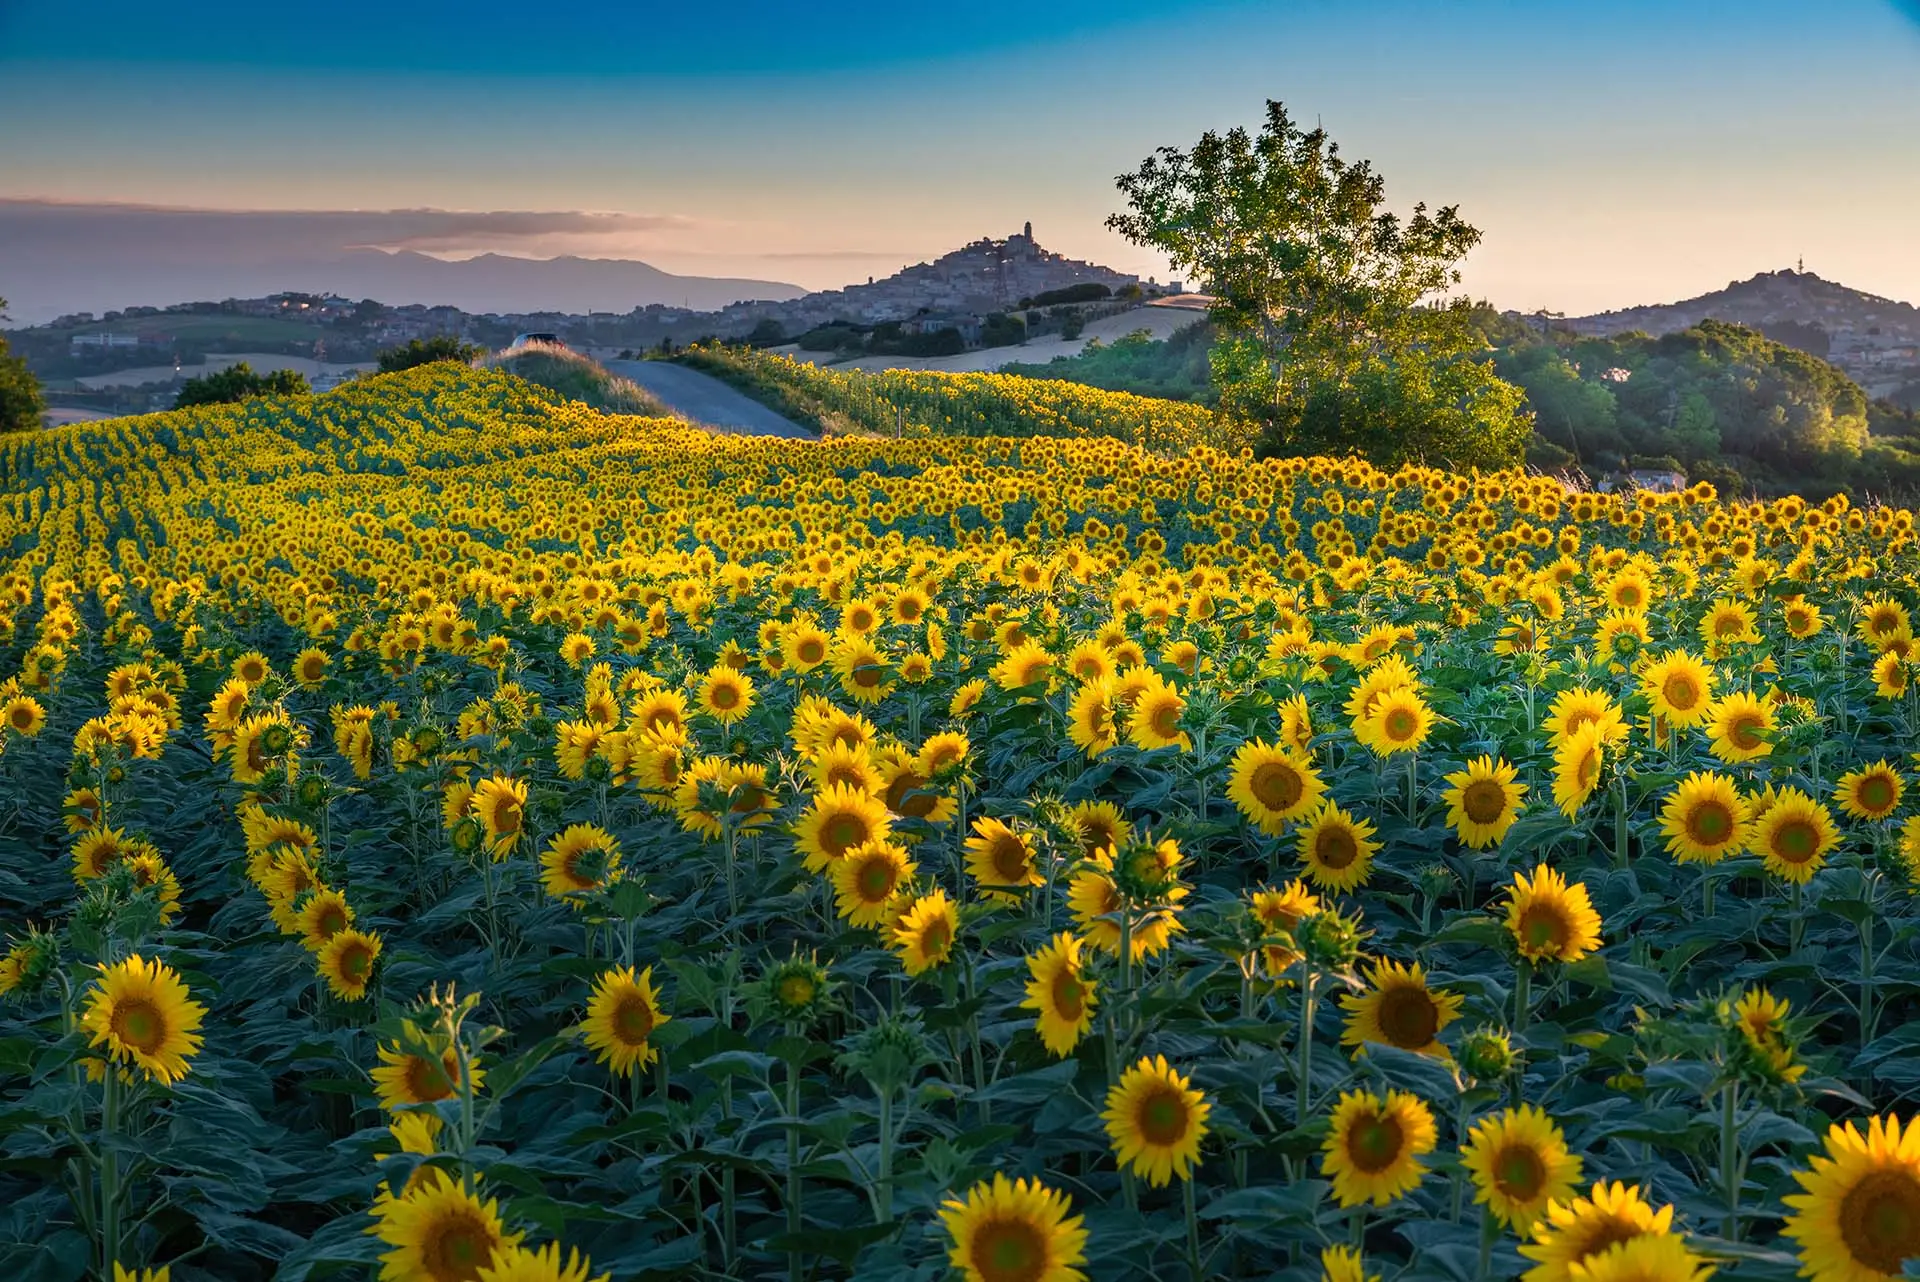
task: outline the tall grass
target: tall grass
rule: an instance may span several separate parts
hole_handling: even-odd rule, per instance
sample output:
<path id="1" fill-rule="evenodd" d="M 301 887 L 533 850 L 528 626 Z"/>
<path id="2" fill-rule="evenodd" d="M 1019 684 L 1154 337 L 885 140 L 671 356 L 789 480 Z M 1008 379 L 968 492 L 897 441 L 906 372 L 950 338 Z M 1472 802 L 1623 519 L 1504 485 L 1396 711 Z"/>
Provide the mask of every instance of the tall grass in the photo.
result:
<path id="1" fill-rule="evenodd" d="M 605 412 L 668 417 L 673 413 L 657 398 L 628 379 L 614 375 L 597 362 L 566 347 L 540 343 L 531 343 L 516 349 L 507 349 L 484 356 L 476 364 L 485 368 L 500 369 Z"/>

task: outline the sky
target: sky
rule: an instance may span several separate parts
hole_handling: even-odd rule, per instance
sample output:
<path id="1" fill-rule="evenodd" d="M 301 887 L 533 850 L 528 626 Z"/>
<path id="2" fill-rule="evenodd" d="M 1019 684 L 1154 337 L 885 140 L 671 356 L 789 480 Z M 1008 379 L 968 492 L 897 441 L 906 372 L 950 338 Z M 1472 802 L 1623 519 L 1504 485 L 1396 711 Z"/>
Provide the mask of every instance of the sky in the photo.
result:
<path id="1" fill-rule="evenodd" d="M 1464 289 L 1503 307 L 1576 313 L 1683 298 L 1793 263 L 1870 292 L 1920 303 L 1920 0 L 1027 0 L 672 3 L 353 0 L 0 0 L 0 200 L 254 212 L 267 243 L 311 248 L 315 240 L 463 255 L 636 257 L 671 272 L 838 287 L 1031 222 L 1044 247 L 1159 277 L 1168 264 L 1103 228 L 1120 203 L 1113 180 L 1162 144 L 1189 145 L 1205 130 L 1257 124 L 1272 97 L 1383 172 L 1392 206 L 1455 204 L 1485 237 L 1466 263 Z"/>

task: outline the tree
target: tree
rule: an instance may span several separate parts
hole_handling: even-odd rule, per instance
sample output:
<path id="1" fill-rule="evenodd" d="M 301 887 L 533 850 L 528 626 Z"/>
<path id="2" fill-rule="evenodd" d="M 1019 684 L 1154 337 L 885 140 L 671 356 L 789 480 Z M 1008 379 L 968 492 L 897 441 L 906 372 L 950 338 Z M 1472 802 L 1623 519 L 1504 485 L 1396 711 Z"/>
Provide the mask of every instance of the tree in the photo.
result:
<path id="1" fill-rule="evenodd" d="M 310 389 L 304 376 L 293 370 L 282 370 L 264 374 L 253 371 L 247 362 L 241 362 L 225 369 L 187 380 L 176 397 L 175 410 L 203 405 L 235 403 L 262 396 L 307 394 Z"/>
<path id="2" fill-rule="evenodd" d="M 380 373 L 392 373 L 439 361 L 454 361 L 467 365 L 484 353 L 483 349 L 476 345 L 465 343 L 453 335 L 435 335 L 424 342 L 416 337 L 404 345 L 382 350 L 378 355 L 378 368 Z"/>
<path id="3" fill-rule="evenodd" d="M 41 416 L 46 408 L 39 383 L 23 358 L 12 355 L 7 339 L 0 335 L 0 433 L 35 430 L 42 426 Z M 6 300 L 0 297 L 0 320 L 6 319 Z"/>
<path id="4" fill-rule="evenodd" d="M 1418 460 L 1460 468 L 1516 466 L 1532 431 L 1521 391 L 1497 377 L 1467 301 L 1431 302 L 1459 283 L 1458 262 L 1481 238 L 1452 205 L 1431 212 L 1421 203 L 1405 221 L 1385 209 L 1384 181 L 1367 162 L 1348 163 L 1323 129 L 1299 130 L 1279 101 L 1268 101 L 1266 121 L 1257 138 L 1242 128 L 1204 134 L 1190 152 L 1165 146 L 1116 182 L 1131 211 L 1110 216 L 1108 226 L 1135 243 L 1158 250 L 1215 297 L 1210 311 L 1220 336 L 1212 358 L 1221 414 L 1260 428 L 1262 453 L 1361 452 L 1383 467 Z"/>

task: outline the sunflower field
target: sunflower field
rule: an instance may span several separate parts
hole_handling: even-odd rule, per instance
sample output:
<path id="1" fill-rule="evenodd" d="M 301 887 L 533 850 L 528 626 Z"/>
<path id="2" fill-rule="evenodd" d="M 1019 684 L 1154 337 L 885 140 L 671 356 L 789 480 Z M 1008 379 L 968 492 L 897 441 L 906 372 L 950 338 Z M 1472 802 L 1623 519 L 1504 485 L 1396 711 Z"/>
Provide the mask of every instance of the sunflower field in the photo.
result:
<path id="1" fill-rule="evenodd" d="M 714 435 L 675 421 L 603 415 L 504 374 L 437 364 L 305 397 L 73 426 L 0 443 L 0 1253 L 16 1281 L 378 1278 L 420 1282 L 689 1278 L 1453 1280 L 1622 1282 L 1909 1277 L 1920 1258 L 1920 905 L 1913 515 L 1845 503 L 1571 493 L 1552 480 L 1143 446 L 1098 432 L 796 441 Z M 1109 428 L 1153 403 L 1084 392 Z M 1060 389 L 998 380 L 993 413 Z"/>

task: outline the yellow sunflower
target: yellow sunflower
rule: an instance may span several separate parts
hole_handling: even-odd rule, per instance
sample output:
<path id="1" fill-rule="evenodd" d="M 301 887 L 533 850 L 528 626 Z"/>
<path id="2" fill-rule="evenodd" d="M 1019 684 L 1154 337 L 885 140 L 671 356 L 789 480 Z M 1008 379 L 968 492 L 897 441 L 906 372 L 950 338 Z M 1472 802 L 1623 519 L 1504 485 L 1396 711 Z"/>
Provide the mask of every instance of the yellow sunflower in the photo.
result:
<path id="1" fill-rule="evenodd" d="M 1335 1245 L 1324 1248 L 1320 1253 L 1321 1271 L 1321 1282 L 1379 1282 L 1378 1276 L 1366 1273 L 1363 1260 L 1359 1252 L 1348 1246 Z"/>
<path id="2" fill-rule="evenodd" d="M 1417 691 L 1407 685 L 1386 690 L 1373 701 L 1365 716 L 1355 723 L 1354 730 L 1357 739 L 1377 755 L 1383 757 L 1419 749 L 1430 733 L 1435 718 L 1431 709 Z"/>
<path id="3" fill-rule="evenodd" d="M 1068 737 L 1077 746 L 1084 750 L 1090 759 L 1096 759 L 1104 752 L 1118 745 L 1119 738 L 1113 682 L 1110 677 L 1084 683 L 1073 697 L 1068 710 Z"/>
<path id="4" fill-rule="evenodd" d="M 1426 1171 L 1418 1159 L 1434 1149 L 1438 1136 L 1429 1106 L 1410 1092 L 1394 1090 L 1383 1096 L 1363 1090 L 1343 1093 L 1332 1114 L 1328 1133 L 1323 1143 L 1322 1173 L 1332 1181 L 1335 1200 L 1343 1210 L 1371 1201 L 1375 1206 L 1385 1206 L 1414 1189 Z"/>
<path id="5" fill-rule="evenodd" d="M 1745 691 L 1734 691 L 1711 703 L 1707 719 L 1707 728 L 1711 738 L 1710 750 L 1723 762 L 1734 763 L 1751 760 L 1768 755 L 1772 746 L 1768 737 L 1776 728 L 1777 721 L 1772 705 Z"/>
<path id="6" fill-rule="evenodd" d="M 1689 727 L 1707 718 L 1716 678 L 1711 669 L 1697 657 L 1683 650 L 1670 652 L 1648 665 L 1641 675 L 1641 685 L 1655 712 L 1675 727 Z"/>
<path id="7" fill-rule="evenodd" d="M 1572 819 L 1598 786 L 1604 761 L 1604 729 L 1600 723 L 1588 723 L 1555 747 L 1553 794 L 1557 806 L 1568 819 Z"/>
<path id="8" fill-rule="evenodd" d="M 1296 880 L 1280 890 L 1261 890 L 1251 893 L 1248 908 L 1264 935 L 1281 937 L 1285 942 L 1262 942 L 1257 958 L 1269 979 L 1280 980 L 1301 955 L 1293 945 L 1292 934 L 1302 920 L 1324 910 L 1321 903 L 1304 882 Z"/>
<path id="9" fill-rule="evenodd" d="M 1882 759 L 1874 763 L 1848 772 L 1837 781 L 1833 798 L 1844 813 L 1855 818 L 1875 821 L 1885 819 L 1898 808 L 1904 794 L 1903 776 L 1889 761 Z"/>
<path id="10" fill-rule="evenodd" d="M 1033 849 L 1027 837 L 997 818 L 984 817 L 974 822 L 971 836 L 965 842 L 967 869 L 978 885 L 996 893 L 1042 885 L 1046 882 L 1036 865 Z"/>
<path id="11" fill-rule="evenodd" d="M 471 811 L 483 824 L 489 849 L 497 859 L 511 853 L 525 829 L 528 792 L 525 782 L 503 776 L 496 775 L 480 782 L 476 787 L 470 803 Z"/>
<path id="12" fill-rule="evenodd" d="M 591 1268 L 589 1260 L 573 1248 L 564 1254 L 559 1242 L 551 1242 L 535 1251 L 518 1246 L 510 1246 L 496 1253 L 491 1264 L 480 1269 L 475 1276 L 477 1282 L 607 1282 L 611 1274 L 604 1273 L 590 1280 Z"/>
<path id="13" fill-rule="evenodd" d="M 1096 1007 L 1096 983 L 1083 972 L 1080 939 L 1068 932 L 1061 932 L 1026 960 L 1030 974 L 1022 1007 L 1037 1012 L 1036 1029 L 1044 1045 L 1054 1056 L 1067 1056 L 1090 1028 Z"/>
<path id="14" fill-rule="evenodd" d="M 901 916 L 893 931 L 893 945 L 900 953 L 903 966 L 910 976 L 916 976 L 945 963 L 951 957 L 959 929 L 958 911 L 942 889 L 935 889 L 927 894 L 916 898 Z"/>
<path id="15" fill-rule="evenodd" d="M 1744 848 L 1749 834 L 1749 809 L 1732 779 L 1709 772 L 1695 772 L 1684 779 L 1662 804 L 1661 827 L 1668 851 L 1681 863 L 1716 863 Z"/>
<path id="16" fill-rule="evenodd" d="M 1367 990 L 1358 994 L 1342 994 L 1339 1002 L 1348 1013 L 1340 1044 L 1362 1049 L 1368 1043 L 1391 1046 L 1402 1050 L 1445 1057 L 1447 1052 L 1437 1039 L 1439 1033 L 1458 1016 L 1464 998 L 1456 994 L 1432 990 L 1426 983 L 1424 967 L 1419 964 L 1405 965 L 1389 960 L 1373 963 L 1367 974 Z"/>
<path id="17" fill-rule="evenodd" d="M 1898 653 L 1890 650 L 1879 655 L 1871 668 L 1877 694 L 1886 699 L 1898 699 L 1905 695 L 1909 684 L 1908 662 Z"/>
<path id="18" fill-rule="evenodd" d="M 1108 1092 L 1103 1119 L 1118 1163 L 1157 1188 L 1166 1185 L 1172 1177 L 1190 1179 L 1205 1134 L 1210 1105 L 1201 1093 L 1191 1088 L 1187 1078 L 1173 1070 L 1164 1056 L 1144 1058 L 1127 1070 Z"/>
<path id="19" fill-rule="evenodd" d="M 660 994 L 652 982 L 650 967 L 636 975 L 631 965 L 610 969 L 601 975 L 588 1002 L 587 1013 L 580 1026 L 584 1042 L 616 1076 L 625 1077 L 651 1064 L 658 1054 L 650 1040 L 654 1031 L 671 1019 L 660 1008 Z"/>
<path id="20" fill-rule="evenodd" d="M 1768 871 L 1792 883 L 1805 884 L 1824 865 L 1827 856 L 1840 839 L 1834 820 L 1824 805 L 1796 788 L 1782 788 L 1766 813 L 1751 824 L 1747 849 L 1761 858 Z"/>
<path id="21" fill-rule="evenodd" d="M 1128 910 L 1113 876 L 1113 848 L 1092 852 L 1069 880 L 1068 895 L 1070 912 L 1089 945 L 1116 956 L 1121 948 L 1122 927 L 1118 918 L 1124 909 L 1128 912 L 1128 942 L 1132 960 L 1137 961 L 1165 950 L 1170 945 L 1172 935 L 1184 929 L 1171 907 Z M 1175 886 L 1165 892 L 1168 901 L 1176 903 L 1187 895 L 1186 888 Z"/>
<path id="22" fill-rule="evenodd" d="M 207 1009 L 191 999 L 190 991 L 169 966 L 134 954 L 114 966 L 101 966 L 80 1024 L 90 1034 L 89 1047 L 104 1047 L 115 1064 L 130 1063 L 165 1086 L 184 1078 L 189 1070 L 188 1060 L 199 1053 L 204 1038 L 198 1033 Z"/>
<path id="23" fill-rule="evenodd" d="M 1544 864 L 1537 866 L 1532 876 L 1518 872 L 1509 891 L 1506 925 L 1521 956 L 1532 961 L 1576 962 L 1599 946 L 1602 923 L 1582 882 L 1569 883 L 1562 875 Z"/>
<path id="24" fill-rule="evenodd" d="M 404 1195 L 376 1204 L 374 1234 L 393 1249 L 382 1256 L 381 1278 L 387 1282 L 472 1282 L 501 1255 L 518 1244 L 522 1235 L 507 1233 L 494 1200 L 484 1200 L 464 1189 L 459 1181 L 438 1168 L 425 1168 L 428 1174 Z"/>
<path id="25" fill-rule="evenodd" d="M 1130 835 L 1130 825 L 1119 807 L 1110 802 L 1093 800 L 1078 803 L 1067 810 L 1064 819 L 1077 839 L 1082 855 L 1089 856 L 1103 849 L 1117 848 Z"/>
<path id="26" fill-rule="evenodd" d="M 1470 762 L 1465 770 L 1447 774 L 1446 781 L 1450 786 L 1442 795 L 1448 806 L 1447 822 L 1454 827 L 1463 842 L 1474 849 L 1482 849 L 1498 843 L 1517 819 L 1527 788 L 1517 783 L 1517 769 L 1506 762 L 1487 755 Z"/>
<path id="27" fill-rule="evenodd" d="M 704 677 L 698 691 L 698 699 L 702 711 L 723 725 L 730 725 L 746 716 L 754 705 L 755 693 L 752 679 L 745 674 L 724 663 L 715 665 Z"/>
<path id="28" fill-rule="evenodd" d="M 1806 1066 L 1795 1062 L 1794 1050 L 1788 1038 L 1786 1022 L 1790 1009 L 1790 1001 L 1776 997 L 1763 987 L 1744 992 L 1735 1004 L 1734 1015 L 1745 1042 L 1764 1064 L 1768 1072 L 1779 1081 L 1790 1083 L 1798 1081 L 1806 1073 Z"/>
<path id="29" fill-rule="evenodd" d="M 1247 819 L 1269 835 L 1278 836 L 1289 822 L 1315 811 L 1326 788 L 1309 760 L 1289 748 L 1271 746 L 1260 738 L 1243 743 L 1232 758 L 1228 796 Z"/>
<path id="30" fill-rule="evenodd" d="M 1704 1282 L 1716 1272 L 1716 1267 L 1697 1256 L 1680 1235 L 1665 1234 L 1639 1236 L 1603 1249 L 1568 1267 L 1572 1282 Z"/>
<path id="31" fill-rule="evenodd" d="M 1329 801 L 1298 829 L 1295 845 L 1306 877 L 1317 889 L 1347 891 L 1364 884 L 1369 879 L 1373 857 L 1382 846 L 1371 839 L 1377 830 L 1370 821 L 1357 818 Z"/>
<path id="32" fill-rule="evenodd" d="M 821 872 L 854 848 L 874 842 L 887 840 L 891 834 L 891 820 L 886 803 L 872 794 L 849 787 L 837 785 L 818 792 L 794 826 L 795 848 L 802 856 L 809 872 Z"/>
<path id="33" fill-rule="evenodd" d="M 540 857 L 543 885 L 550 897 L 561 898 L 581 894 L 608 885 L 617 877 L 621 862 L 621 847 L 617 839 L 596 825 L 579 823 L 569 826 L 551 839 Z"/>
<path id="34" fill-rule="evenodd" d="M 830 865 L 828 873 L 835 891 L 837 912 L 852 925 L 860 927 L 878 926 L 891 919 L 896 899 L 915 874 L 916 866 L 903 848 L 890 842 L 873 841 L 854 848 Z"/>
<path id="35" fill-rule="evenodd" d="M 343 894 L 330 888 L 320 888 L 308 896 L 295 918 L 295 924 L 302 939 L 303 946 L 312 952 L 318 953 L 332 937 L 351 925 L 355 915 Z"/>
<path id="36" fill-rule="evenodd" d="M 460 1090 L 460 1068 L 458 1056 L 452 1047 L 445 1048 L 437 1060 L 403 1051 L 396 1046 L 380 1046 L 377 1052 L 382 1064 L 371 1072 L 381 1105 L 395 1113 L 411 1107 L 453 1098 Z M 468 1064 L 474 1090 L 478 1091 L 484 1083 L 485 1074 L 471 1056 Z"/>
<path id="37" fill-rule="evenodd" d="M 1589 1196 L 1548 1201 L 1544 1214 L 1532 1225 L 1533 1240 L 1518 1247 L 1522 1256 L 1536 1263 L 1522 1277 L 1522 1282 L 1577 1282 L 1571 1269 L 1618 1245 L 1643 1236 L 1662 1236 L 1670 1233 L 1673 1207 L 1654 1208 L 1645 1199 L 1639 1186 L 1601 1181 L 1594 1185 Z"/>
<path id="38" fill-rule="evenodd" d="M 1920 1258 L 1920 1125 L 1903 1124 L 1892 1114 L 1870 1118 L 1864 1136 L 1853 1121 L 1832 1125 L 1825 1138 L 1826 1155 L 1813 1155 L 1808 1170 L 1794 1173 L 1803 1190 L 1784 1199 L 1791 1211 L 1782 1232 L 1798 1244 L 1803 1275 L 1817 1282 L 1877 1282 L 1902 1276 L 1906 1262 Z"/>
<path id="39" fill-rule="evenodd" d="M 1627 732 L 1623 714 L 1613 698 L 1604 692 L 1584 687 L 1577 687 L 1558 693 L 1543 726 L 1549 735 L 1551 746 L 1557 748 L 1589 725 L 1600 725 L 1602 742 L 1614 742 L 1624 738 Z"/>
<path id="40" fill-rule="evenodd" d="M 1012 1181 L 997 1172 L 991 1182 L 976 1183 L 963 1200 L 948 1199 L 938 1214 L 952 1242 L 948 1262 L 969 1282 L 1085 1282 L 1085 1273 L 1075 1266 L 1083 1263 L 1087 1235 L 1080 1216 L 1067 1216 L 1070 1205 L 1067 1196 L 1030 1179 Z"/>
<path id="41" fill-rule="evenodd" d="M 1056 657 L 1040 645 L 1025 643 L 1016 646 L 990 670 L 990 675 L 1001 689 L 1013 692 L 1043 692 L 1053 684 Z"/>
<path id="42" fill-rule="evenodd" d="M 1500 1223 L 1523 1233 L 1532 1228 L 1552 1202 L 1567 1202 L 1581 1177 L 1583 1158 L 1570 1153 L 1561 1130 L 1539 1107 L 1527 1104 L 1482 1118 L 1472 1129 L 1460 1152 L 1461 1164 L 1473 1181 L 1477 1203 L 1485 1204 Z"/>
<path id="43" fill-rule="evenodd" d="M 871 794 L 880 792 L 884 785 L 884 781 L 869 749 L 863 745 L 836 742 L 828 746 L 813 763 L 811 775 L 815 787 L 820 790 L 840 785 Z"/>
<path id="44" fill-rule="evenodd" d="M 1186 702 L 1177 690 L 1156 673 L 1146 669 L 1142 687 L 1132 704 L 1128 724 L 1129 741 L 1144 751 L 1170 747 L 1185 751 L 1192 747 L 1191 737 L 1179 727 L 1186 708 Z"/>
<path id="45" fill-rule="evenodd" d="M 325 981 L 330 991 L 341 1000 L 356 1001 L 364 997 L 382 947 L 382 940 L 378 934 L 364 932 L 348 927 L 333 934 L 319 951 L 316 960 L 317 972 Z"/>

